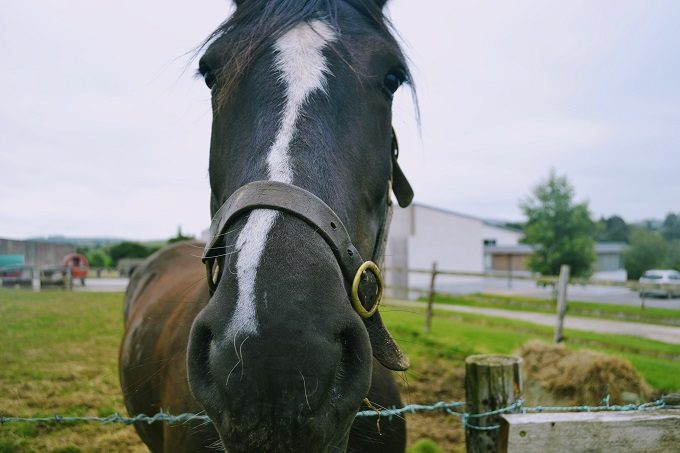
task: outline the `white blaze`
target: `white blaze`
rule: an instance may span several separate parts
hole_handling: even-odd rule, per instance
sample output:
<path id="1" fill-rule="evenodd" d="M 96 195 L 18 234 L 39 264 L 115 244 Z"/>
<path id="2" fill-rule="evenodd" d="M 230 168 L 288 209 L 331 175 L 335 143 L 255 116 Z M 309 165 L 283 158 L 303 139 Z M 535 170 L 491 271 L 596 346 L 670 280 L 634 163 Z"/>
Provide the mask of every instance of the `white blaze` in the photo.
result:
<path id="1" fill-rule="evenodd" d="M 278 39 L 274 46 L 275 52 L 275 68 L 285 86 L 285 104 L 274 142 L 269 151 L 267 158 L 268 175 L 270 180 L 293 183 L 293 172 L 290 161 L 289 146 L 296 130 L 296 123 L 301 114 L 302 108 L 311 93 L 317 90 L 325 91 L 326 74 L 328 69 L 323 50 L 327 43 L 336 40 L 334 30 L 326 23 L 319 20 L 300 23 Z M 238 297 L 234 315 L 227 330 L 253 334 L 257 332 L 257 321 L 255 307 L 255 285 L 256 275 L 269 233 L 279 212 L 274 210 L 259 209 L 251 212 L 245 226 L 240 233 L 235 244 L 238 255 L 236 264 L 238 287 Z"/>

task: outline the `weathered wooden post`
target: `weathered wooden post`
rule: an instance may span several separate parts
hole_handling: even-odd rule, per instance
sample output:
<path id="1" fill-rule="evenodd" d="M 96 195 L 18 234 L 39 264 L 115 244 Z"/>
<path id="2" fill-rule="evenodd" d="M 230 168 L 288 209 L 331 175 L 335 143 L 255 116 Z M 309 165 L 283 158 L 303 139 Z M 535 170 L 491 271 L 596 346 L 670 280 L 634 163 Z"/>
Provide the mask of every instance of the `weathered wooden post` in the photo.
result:
<path id="1" fill-rule="evenodd" d="M 564 317 L 566 313 L 567 305 L 567 287 L 570 275 L 570 267 L 567 265 L 561 265 L 557 291 L 557 323 L 554 338 L 554 343 L 560 343 L 563 339 L 563 327 Z"/>
<path id="2" fill-rule="evenodd" d="M 435 281 L 437 273 L 437 263 L 433 261 L 432 268 L 430 286 L 427 307 L 426 311 L 425 326 L 425 333 L 431 333 L 431 322 L 433 314 L 433 306 L 435 291 Z"/>
<path id="3" fill-rule="evenodd" d="M 646 305 L 646 293 L 644 290 L 644 286 L 639 284 L 638 289 L 641 300 L 641 310 L 644 310 Z"/>
<path id="4" fill-rule="evenodd" d="M 39 292 L 41 289 L 40 271 L 39 273 L 39 270 L 36 277 L 35 267 L 31 265 L 30 275 L 31 273 L 31 282 L 32 290 L 35 292 Z"/>
<path id="5" fill-rule="evenodd" d="M 66 290 L 72 290 L 73 288 L 73 278 L 71 268 L 67 266 L 65 270 L 64 281 L 64 285 Z"/>
<path id="6" fill-rule="evenodd" d="M 521 359 L 517 357 L 498 355 L 474 355 L 466 358 L 465 364 L 466 368 L 465 385 L 466 389 L 466 412 L 471 415 L 467 421 L 468 425 L 479 427 L 499 427 L 501 422 L 500 414 L 480 417 L 474 415 L 505 408 L 511 405 L 522 396 Z M 482 430 L 466 427 L 466 448 L 468 453 L 489 452 L 494 452 L 498 451 L 500 436 L 499 429 Z"/>

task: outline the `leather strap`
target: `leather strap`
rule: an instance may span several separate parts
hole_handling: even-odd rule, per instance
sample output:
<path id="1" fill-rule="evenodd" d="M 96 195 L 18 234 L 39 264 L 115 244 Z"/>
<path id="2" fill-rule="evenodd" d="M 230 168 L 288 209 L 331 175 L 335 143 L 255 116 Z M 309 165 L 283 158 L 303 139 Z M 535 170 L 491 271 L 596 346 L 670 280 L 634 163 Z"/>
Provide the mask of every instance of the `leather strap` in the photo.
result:
<path id="1" fill-rule="evenodd" d="M 273 209 L 289 213 L 305 221 L 317 230 L 328 244 L 332 250 L 346 279 L 351 282 L 357 271 L 364 261 L 359 252 L 352 242 L 344 224 L 331 208 L 322 200 L 307 190 L 290 184 L 267 180 L 248 183 L 236 190 L 220 208 L 214 216 L 210 229 L 210 236 L 203 253 L 203 262 L 207 261 L 214 255 L 220 254 L 222 250 L 218 247 L 222 236 L 227 230 L 228 225 L 241 215 L 255 209 Z"/>
<path id="2" fill-rule="evenodd" d="M 202 258 L 208 269 L 208 279 L 212 278 L 213 255 L 220 255 L 219 244 L 229 225 L 240 216 L 255 209 L 273 209 L 289 213 L 302 219 L 320 233 L 332 250 L 346 280 L 351 282 L 359 268 L 364 262 L 359 252 L 352 242 L 343 223 L 331 208 L 317 196 L 299 187 L 275 181 L 254 181 L 243 186 L 233 193 L 214 216 L 210 229 L 210 237 L 206 245 Z M 387 368 L 396 371 L 403 371 L 409 368 L 409 362 L 387 330 L 378 310 L 370 318 L 363 318 L 369 337 L 374 357 Z M 376 253 L 381 254 L 376 258 L 381 262 L 387 235 L 387 229 L 384 223 L 379 234 Z M 376 294 L 377 285 L 374 279 L 366 279 L 361 286 L 363 294 Z M 388 206 L 388 215 L 391 215 L 391 206 Z"/>

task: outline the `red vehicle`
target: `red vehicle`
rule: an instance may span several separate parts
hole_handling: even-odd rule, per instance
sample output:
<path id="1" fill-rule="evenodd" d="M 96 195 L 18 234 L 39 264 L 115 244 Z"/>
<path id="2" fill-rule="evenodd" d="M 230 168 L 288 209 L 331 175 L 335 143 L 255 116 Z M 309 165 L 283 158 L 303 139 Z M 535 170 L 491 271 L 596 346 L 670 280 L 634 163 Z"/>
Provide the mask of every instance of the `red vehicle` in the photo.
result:
<path id="1" fill-rule="evenodd" d="M 86 257 L 80 254 L 74 253 L 70 253 L 63 258 L 61 265 L 71 269 L 71 274 L 74 279 L 79 278 L 84 285 L 84 281 L 89 271 L 90 267 Z"/>

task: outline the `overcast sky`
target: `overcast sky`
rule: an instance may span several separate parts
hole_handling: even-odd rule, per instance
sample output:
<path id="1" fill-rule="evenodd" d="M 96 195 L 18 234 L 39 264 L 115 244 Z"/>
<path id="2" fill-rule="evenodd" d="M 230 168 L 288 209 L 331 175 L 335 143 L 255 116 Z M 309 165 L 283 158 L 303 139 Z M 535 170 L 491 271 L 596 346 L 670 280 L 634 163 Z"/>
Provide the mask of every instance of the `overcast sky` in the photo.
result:
<path id="1" fill-rule="evenodd" d="M 575 185 L 578 200 L 588 200 L 594 216 L 619 214 L 629 221 L 662 216 L 680 209 L 680 4 L 673 0 L 493 1 L 428 1 L 394 0 L 389 9 L 412 62 L 420 99 L 423 126 L 419 136 L 408 91 L 400 92 L 395 103 L 395 122 L 401 145 L 402 165 L 416 191 L 416 201 L 484 218 L 521 220 L 519 203 L 552 167 Z M 143 239 L 172 237 L 180 224 L 185 233 L 198 234 L 209 225 L 208 149 L 211 116 L 208 89 L 193 77 L 192 51 L 228 14 L 232 6 L 223 0 L 148 0 L 142 1 L 24 0 L 0 2 L 0 237 L 22 238 L 36 235 L 113 236 Z"/>

